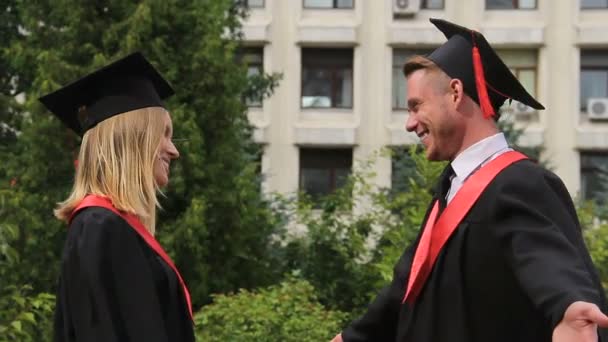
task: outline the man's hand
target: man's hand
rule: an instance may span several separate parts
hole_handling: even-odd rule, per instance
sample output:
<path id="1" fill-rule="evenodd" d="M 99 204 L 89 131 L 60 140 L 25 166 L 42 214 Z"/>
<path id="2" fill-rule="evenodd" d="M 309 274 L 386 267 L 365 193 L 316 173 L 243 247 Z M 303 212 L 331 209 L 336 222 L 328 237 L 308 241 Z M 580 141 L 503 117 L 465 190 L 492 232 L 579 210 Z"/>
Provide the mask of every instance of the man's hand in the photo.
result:
<path id="1" fill-rule="evenodd" d="M 341 335 L 342 334 L 339 334 L 335 336 L 330 342 L 343 342 Z"/>
<path id="2" fill-rule="evenodd" d="M 608 316 L 602 313 L 598 307 L 594 304 L 580 301 L 571 304 L 567 309 L 561 322 L 556 327 L 553 332 L 553 342 L 597 342 L 598 338 L 597 331 L 598 327 L 608 327 Z"/>

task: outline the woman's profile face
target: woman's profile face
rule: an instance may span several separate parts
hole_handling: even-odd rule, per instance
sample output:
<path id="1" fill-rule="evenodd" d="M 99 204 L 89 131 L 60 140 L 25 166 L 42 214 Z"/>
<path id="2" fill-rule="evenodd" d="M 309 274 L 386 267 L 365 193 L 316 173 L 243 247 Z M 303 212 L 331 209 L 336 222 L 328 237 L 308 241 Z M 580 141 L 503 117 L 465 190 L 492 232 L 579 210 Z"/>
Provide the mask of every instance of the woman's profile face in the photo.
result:
<path id="1" fill-rule="evenodd" d="M 159 187 L 163 187 L 167 185 L 169 181 L 170 167 L 171 160 L 179 158 L 179 153 L 172 141 L 172 136 L 173 132 L 172 125 L 172 121 L 169 113 L 165 111 L 161 120 L 163 120 L 165 129 L 159 145 L 158 153 L 154 162 L 154 178 L 156 183 Z"/>

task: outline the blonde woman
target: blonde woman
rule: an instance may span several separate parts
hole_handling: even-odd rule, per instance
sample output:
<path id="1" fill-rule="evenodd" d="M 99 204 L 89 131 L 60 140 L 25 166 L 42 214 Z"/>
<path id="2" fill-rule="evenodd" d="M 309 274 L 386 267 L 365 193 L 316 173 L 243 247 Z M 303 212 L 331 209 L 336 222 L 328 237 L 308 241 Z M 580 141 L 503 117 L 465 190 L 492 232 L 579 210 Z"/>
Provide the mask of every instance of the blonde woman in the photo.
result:
<path id="1" fill-rule="evenodd" d="M 82 138 L 74 186 L 68 198 L 59 204 L 55 212 L 56 217 L 69 224 L 62 260 L 58 289 L 54 328 L 56 341 L 193 341 L 192 309 L 187 288 L 174 264 L 154 238 L 158 190 L 169 183 L 169 168 L 171 161 L 180 156 L 172 141 L 172 119 L 160 100 L 173 94 L 171 87 L 140 53 L 135 53 L 105 67 L 57 91 L 43 97 L 39 100 Z"/>

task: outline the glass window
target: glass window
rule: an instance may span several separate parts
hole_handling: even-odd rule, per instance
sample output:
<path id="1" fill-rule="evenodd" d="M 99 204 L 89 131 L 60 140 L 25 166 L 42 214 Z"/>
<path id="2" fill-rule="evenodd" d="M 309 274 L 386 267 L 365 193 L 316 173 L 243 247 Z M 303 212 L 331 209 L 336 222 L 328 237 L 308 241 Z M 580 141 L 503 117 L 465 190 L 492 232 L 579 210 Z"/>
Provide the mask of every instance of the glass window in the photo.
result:
<path id="1" fill-rule="evenodd" d="M 536 0 L 519 0 L 518 3 L 518 7 L 516 8 L 523 9 L 535 9 L 536 7 Z"/>
<path id="2" fill-rule="evenodd" d="M 329 194 L 333 192 L 344 185 L 351 171 L 352 165 L 352 149 L 330 149 L 308 148 L 302 148 L 300 151 L 300 190 L 310 195 L 313 199 L 317 199 L 322 196 Z"/>
<path id="3" fill-rule="evenodd" d="M 497 50 L 497 53 L 503 61 L 524 87 L 534 98 L 537 94 L 537 64 L 538 56 L 536 50 L 515 49 L 511 50 L 504 49 L 502 50 Z M 509 106 L 509 101 L 505 101 L 505 106 Z"/>
<path id="4" fill-rule="evenodd" d="M 581 83 L 580 87 L 581 95 L 581 102 L 580 106 L 581 110 L 586 110 L 587 104 L 589 98 L 603 98 L 608 97 L 608 70 L 581 70 Z"/>
<path id="5" fill-rule="evenodd" d="M 580 85 L 580 107 L 582 111 L 586 111 L 587 107 L 587 102 L 589 98 L 608 98 L 608 51 L 602 50 L 588 50 L 586 51 L 581 51 L 581 62 Z"/>
<path id="6" fill-rule="evenodd" d="M 393 109 L 405 109 L 407 106 L 407 91 L 406 86 L 407 84 L 406 79 L 403 73 L 403 67 L 406 61 L 411 57 L 415 55 L 427 55 L 433 50 L 423 50 L 401 49 L 394 49 L 393 52 L 392 81 L 392 105 Z"/>
<path id="7" fill-rule="evenodd" d="M 536 0 L 486 0 L 486 9 L 536 9 Z"/>
<path id="8" fill-rule="evenodd" d="M 263 8 L 264 6 L 264 0 L 246 0 L 246 3 L 247 7 L 252 8 Z"/>
<path id="9" fill-rule="evenodd" d="M 263 47 L 250 47 L 244 49 L 241 53 L 240 57 L 247 66 L 247 75 L 249 78 L 260 77 L 263 75 Z M 262 107 L 262 99 L 261 94 L 259 96 L 251 97 L 246 97 L 245 102 L 248 107 Z"/>
<path id="10" fill-rule="evenodd" d="M 581 8 L 584 9 L 591 9 L 608 8 L 608 0 L 581 0 Z"/>
<path id="11" fill-rule="evenodd" d="M 608 153 L 596 152 L 581 152 L 581 195 L 584 200 L 594 200 L 598 205 L 598 207 L 603 207 L 607 204 L 606 200 L 608 197 Z"/>
<path id="12" fill-rule="evenodd" d="M 352 108 L 353 76 L 352 64 L 353 62 L 353 49 L 302 49 L 302 50 L 302 95 L 301 104 L 302 108 Z"/>
<path id="13" fill-rule="evenodd" d="M 421 8 L 424 9 L 443 9 L 444 7 L 444 0 L 422 0 L 421 4 Z"/>
<path id="14" fill-rule="evenodd" d="M 304 0 L 304 8 L 335 8 L 339 9 L 346 8 L 354 8 L 354 0 Z"/>

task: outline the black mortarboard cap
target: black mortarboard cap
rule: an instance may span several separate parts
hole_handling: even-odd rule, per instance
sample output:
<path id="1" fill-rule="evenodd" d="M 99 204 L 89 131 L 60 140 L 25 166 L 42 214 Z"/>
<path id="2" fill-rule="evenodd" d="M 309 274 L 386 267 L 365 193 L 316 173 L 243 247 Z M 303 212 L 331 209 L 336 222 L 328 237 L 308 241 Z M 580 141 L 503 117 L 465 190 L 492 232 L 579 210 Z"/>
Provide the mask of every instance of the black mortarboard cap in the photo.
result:
<path id="1" fill-rule="evenodd" d="M 100 122 L 115 115 L 142 108 L 159 106 L 164 107 L 161 100 L 173 95 L 174 91 L 169 84 L 140 52 L 136 52 L 110 64 L 62 88 L 40 98 L 39 100 L 68 127 L 81 136 Z M 78 116 L 82 107 L 86 109 L 84 118 Z"/>
<path id="2" fill-rule="evenodd" d="M 466 28 L 441 19 L 429 19 L 449 40 L 431 53 L 428 58 L 440 67 L 449 77 L 460 79 L 463 83 L 465 92 L 482 107 L 485 116 L 489 116 L 497 112 L 507 98 L 515 100 L 536 109 L 544 109 L 544 106 L 530 95 L 496 53 L 481 33 Z M 491 108 L 485 109 L 483 104 L 486 91 Z M 485 79 L 485 89 L 478 89 L 477 84 L 484 84 Z M 480 58 L 475 61 L 474 53 L 478 53 Z M 475 71 L 476 68 L 483 70 L 483 72 Z M 487 112 L 493 109 L 493 113 Z"/>

